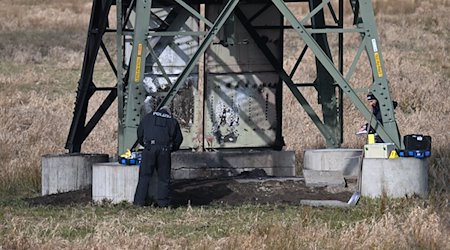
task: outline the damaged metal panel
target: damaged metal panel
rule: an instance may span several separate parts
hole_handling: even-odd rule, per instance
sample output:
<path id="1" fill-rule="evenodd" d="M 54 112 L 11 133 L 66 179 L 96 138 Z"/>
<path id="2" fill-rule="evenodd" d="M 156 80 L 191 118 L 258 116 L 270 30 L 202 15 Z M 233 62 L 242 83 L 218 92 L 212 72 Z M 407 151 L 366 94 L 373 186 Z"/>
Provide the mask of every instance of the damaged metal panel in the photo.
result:
<path id="1" fill-rule="evenodd" d="M 224 30 L 206 52 L 205 61 L 205 75 L 206 85 L 204 130 L 205 138 L 205 148 L 231 148 L 254 147 L 273 147 L 275 143 L 277 130 L 280 129 L 280 123 L 277 119 L 277 115 L 276 100 L 277 91 L 281 89 L 277 87 L 279 83 L 279 77 L 272 65 L 263 54 L 239 21 L 235 17 L 234 22 L 234 36 L 231 40 Z M 282 51 L 282 28 L 274 29 L 265 29 L 258 32 L 273 54 L 281 61 Z M 271 6 L 253 19 L 252 26 L 282 26 L 282 18 L 275 7 Z M 238 6 L 249 18 L 263 8 L 265 4 L 242 4 Z M 206 17 L 211 20 L 215 19 L 223 6 L 210 4 L 206 6 Z"/>
<path id="2" fill-rule="evenodd" d="M 205 130 L 206 148 L 253 147 L 268 147 L 274 144 L 277 125 L 275 103 L 275 88 L 278 81 L 278 77 L 271 73 L 245 74 L 230 74 L 225 75 L 209 74 L 207 80 L 208 84 L 206 101 L 205 118 Z"/>
<path id="3" fill-rule="evenodd" d="M 173 36 L 153 36 L 148 38 L 148 46 L 152 49 L 146 59 L 146 66 L 143 83 L 148 94 L 146 104 L 152 109 L 156 109 L 158 103 L 176 80 L 185 67 L 187 63 L 199 47 L 198 36 L 193 35 L 191 36 L 184 35 L 183 32 L 199 32 L 199 26 L 198 20 L 192 18 L 186 10 L 182 8 L 168 8 L 156 8 L 152 9 L 152 16 L 149 28 L 152 30 L 164 28 L 166 33 L 172 31 L 178 33 Z M 195 97 L 198 96 L 198 65 L 196 65 L 193 71 L 189 76 L 183 87 L 178 93 L 170 107 L 174 115 L 180 123 L 184 139 L 181 148 L 196 148 L 200 146 L 197 139 L 200 132 L 196 129 L 199 125 L 199 119 L 194 119 L 196 114 L 195 110 L 202 106 L 195 103 Z"/>

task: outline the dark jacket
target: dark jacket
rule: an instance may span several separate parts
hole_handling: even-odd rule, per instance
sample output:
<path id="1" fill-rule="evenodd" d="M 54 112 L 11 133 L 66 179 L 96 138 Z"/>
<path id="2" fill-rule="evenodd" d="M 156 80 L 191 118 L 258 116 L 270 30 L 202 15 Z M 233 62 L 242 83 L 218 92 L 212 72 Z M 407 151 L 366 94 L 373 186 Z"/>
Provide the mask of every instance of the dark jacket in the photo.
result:
<path id="1" fill-rule="evenodd" d="M 377 118 L 375 119 L 382 124 L 383 124 L 382 117 L 380 109 L 378 102 L 375 107 L 372 110 L 373 115 Z M 370 125 L 369 133 L 375 133 L 375 131 Z M 366 126 L 369 125 L 368 123 Z"/>
<path id="2" fill-rule="evenodd" d="M 147 148 L 152 145 L 161 146 L 170 146 L 171 151 L 175 151 L 179 149 L 182 142 L 183 138 L 180 127 L 178 121 L 174 118 L 166 111 L 162 110 L 163 111 L 152 112 L 146 115 L 141 121 L 138 127 L 137 133 L 138 141 L 140 144 Z"/>
<path id="3" fill-rule="evenodd" d="M 380 107 L 378 101 L 376 105 L 372 110 L 372 112 L 374 116 L 375 116 L 377 121 L 381 123 L 383 126 L 382 115 L 380 109 Z M 392 101 L 394 110 L 398 106 L 398 102 L 394 101 L 393 102 Z M 369 133 L 375 133 L 375 130 L 371 127 L 370 126 Z M 366 124 L 366 129 L 368 125 L 369 124 Z"/>

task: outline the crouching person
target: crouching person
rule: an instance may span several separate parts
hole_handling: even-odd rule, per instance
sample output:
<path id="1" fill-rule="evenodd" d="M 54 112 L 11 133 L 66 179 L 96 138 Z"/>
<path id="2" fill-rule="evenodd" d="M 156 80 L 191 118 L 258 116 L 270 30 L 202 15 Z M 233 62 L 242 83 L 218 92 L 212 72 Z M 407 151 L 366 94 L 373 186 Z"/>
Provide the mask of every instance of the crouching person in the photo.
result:
<path id="1" fill-rule="evenodd" d="M 172 116 L 168 107 L 164 106 L 160 110 L 147 114 L 141 121 L 138 127 L 137 132 L 138 142 L 144 146 L 141 165 L 139 171 L 139 179 L 135 194 L 134 201 L 134 205 L 144 206 L 149 192 L 149 188 L 152 175 L 156 170 L 157 178 L 157 187 L 156 202 L 159 207 L 165 207 L 169 206 L 169 196 L 171 180 L 171 152 L 175 151 L 179 149 L 183 139 L 178 121 Z"/>

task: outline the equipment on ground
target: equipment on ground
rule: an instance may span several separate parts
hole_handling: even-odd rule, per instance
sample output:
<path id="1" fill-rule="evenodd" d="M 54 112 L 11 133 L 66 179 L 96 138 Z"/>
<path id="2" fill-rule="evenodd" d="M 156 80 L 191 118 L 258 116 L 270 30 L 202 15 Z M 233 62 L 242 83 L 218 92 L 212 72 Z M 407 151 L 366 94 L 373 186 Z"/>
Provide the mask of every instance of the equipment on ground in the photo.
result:
<path id="1" fill-rule="evenodd" d="M 403 139 L 405 147 L 405 150 L 419 150 L 430 151 L 431 149 L 431 144 L 432 140 L 431 136 L 419 134 L 412 134 L 408 135 L 405 135 Z"/>
<path id="2" fill-rule="evenodd" d="M 399 156 L 402 157 L 413 157 L 421 159 L 423 158 L 430 157 L 431 155 L 431 151 L 425 150 L 400 150 L 399 152 Z"/>
<path id="3" fill-rule="evenodd" d="M 123 165 L 140 165 L 141 163 L 142 152 L 133 152 L 129 149 L 127 149 L 127 151 L 119 156 L 118 162 Z"/>
<path id="4" fill-rule="evenodd" d="M 399 155 L 402 157 L 413 157 L 421 159 L 423 158 L 430 157 L 431 155 L 431 144 L 432 140 L 431 136 L 419 134 L 412 134 L 408 135 L 405 135 L 403 138 L 405 149 L 399 151 Z"/>

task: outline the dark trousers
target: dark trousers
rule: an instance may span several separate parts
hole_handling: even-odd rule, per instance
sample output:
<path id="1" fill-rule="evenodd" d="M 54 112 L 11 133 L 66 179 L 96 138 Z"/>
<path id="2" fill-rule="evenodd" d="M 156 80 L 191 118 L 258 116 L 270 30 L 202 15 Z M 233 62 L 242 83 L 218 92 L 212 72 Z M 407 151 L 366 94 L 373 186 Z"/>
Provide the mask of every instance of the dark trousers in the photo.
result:
<path id="1" fill-rule="evenodd" d="M 169 206 L 169 197 L 171 173 L 171 155 L 169 147 L 161 146 L 151 146 L 150 148 L 146 148 L 142 153 L 142 162 L 139 171 L 139 178 L 134 199 L 134 204 L 144 206 L 149 192 L 149 187 L 152 175 L 156 170 L 157 176 L 157 185 L 156 202 L 158 206 L 165 207 Z"/>

